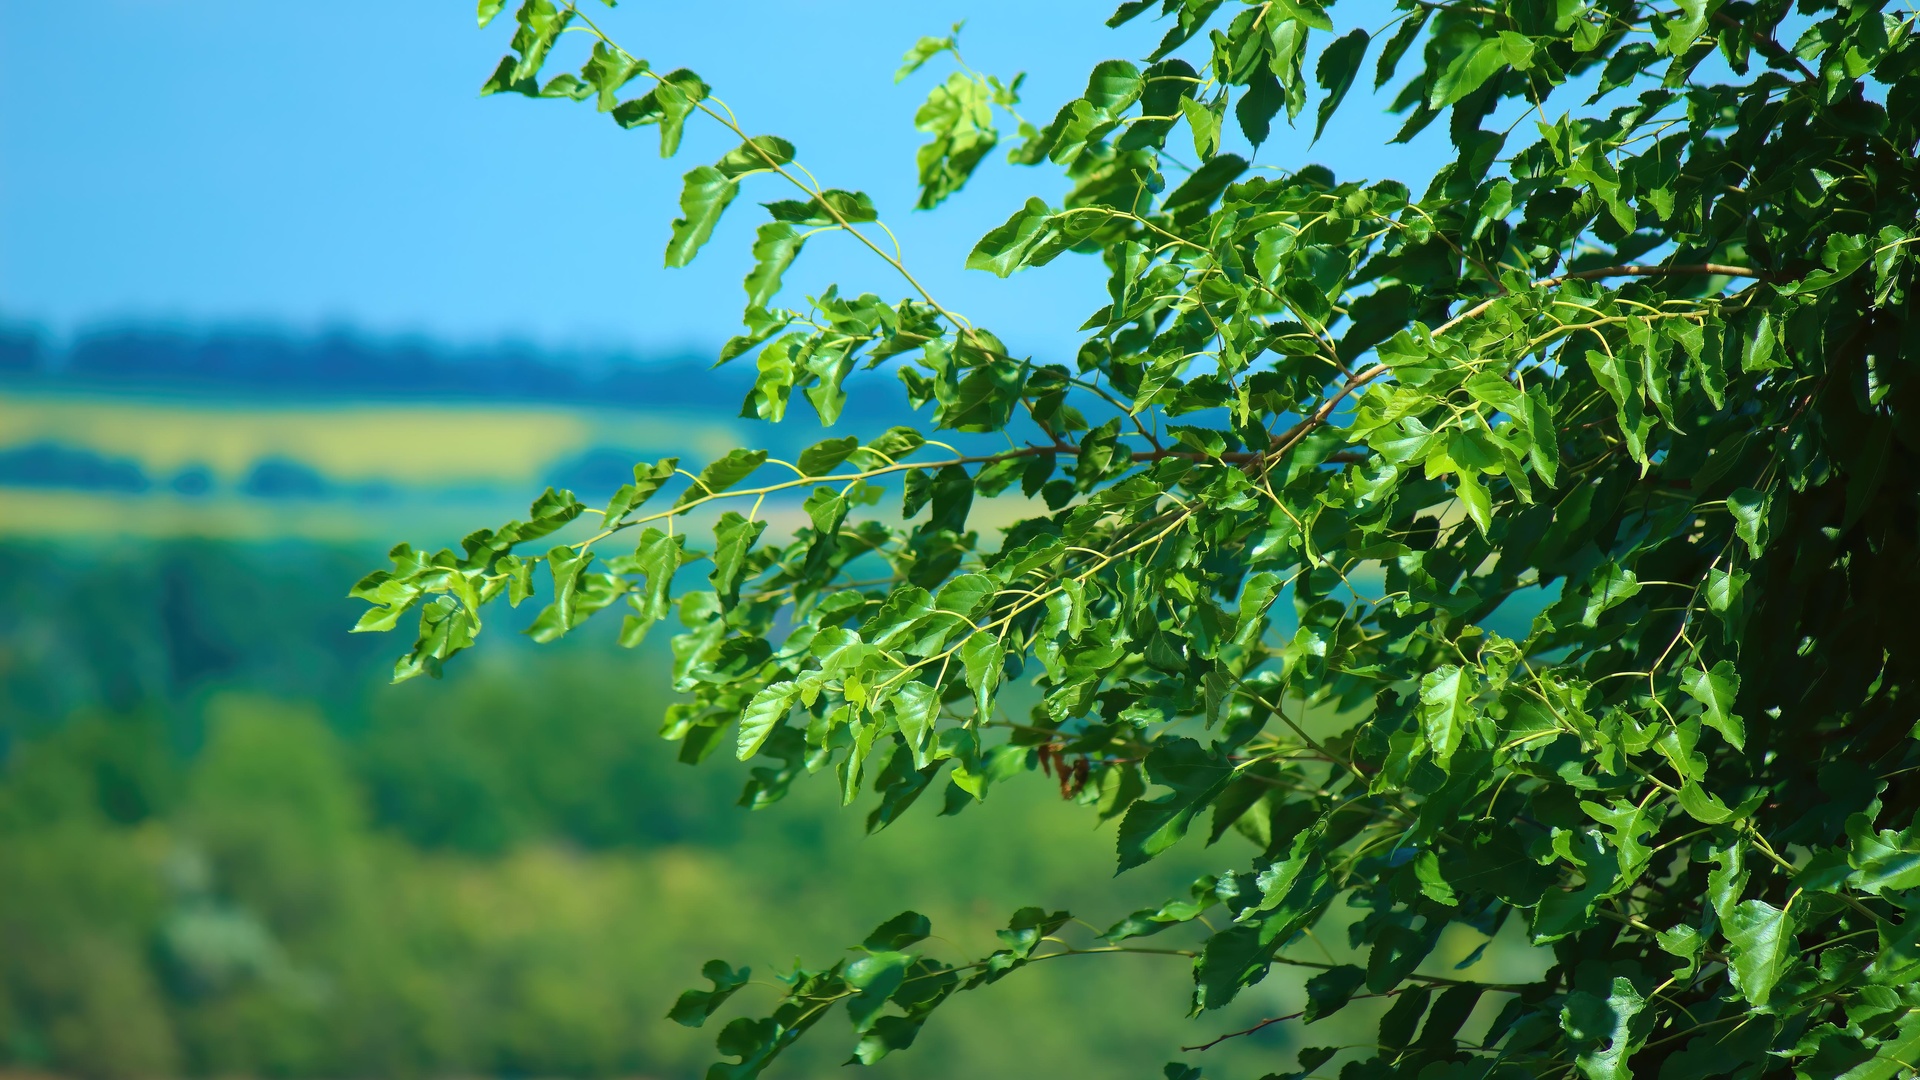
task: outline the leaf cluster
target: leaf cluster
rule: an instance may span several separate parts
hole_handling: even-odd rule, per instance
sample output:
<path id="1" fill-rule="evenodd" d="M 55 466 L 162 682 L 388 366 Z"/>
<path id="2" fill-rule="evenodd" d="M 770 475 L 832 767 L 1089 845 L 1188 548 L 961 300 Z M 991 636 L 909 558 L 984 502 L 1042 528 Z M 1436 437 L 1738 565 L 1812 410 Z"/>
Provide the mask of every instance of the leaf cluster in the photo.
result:
<path id="1" fill-rule="evenodd" d="M 1194 1012 L 1222 1007 L 1279 965 L 1310 967 L 1308 1023 L 1362 994 L 1393 999 L 1373 1042 L 1343 1049 L 1342 1076 L 1895 1076 L 1920 1048 L 1920 847 L 1914 601 L 1920 598 L 1920 434 L 1914 405 L 1920 326 L 1910 316 L 1920 133 L 1920 48 L 1912 15 L 1869 0 L 1404 2 L 1387 28 L 1342 33 L 1316 0 L 1129 0 L 1112 25 L 1157 12 L 1169 29 L 1148 58 L 1104 61 L 1044 127 L 1019 118 L 1017 86 L 967 69 L 952 36 L 916 44 L 901 75 L 949 53 L 956 67 L 919 112 L 921 208 L 938 205 L 986 162 L 1002 112 L 1018 127 L 1010 164 L 1061 169 L 1071 186 L 1060 207 L 1031 198 L 976 245 L 966 264 L 1004 277 L 1069 254 L 1102 260 L 1110 285 L 1070 365 L 1023 358 L 919 287 L 864 194 L 818 186 L 783 139 L 749 135 L 692 72 L 656 75 L 573 7 L 529 0 L 489 90 L 597 100 L 623 126 L 658 124 L 667 155 L 696 114 L 740 137 L 738 150 L 689 172 L 665 261 L 690 261 L 745 183 L 785 186 L 754 241 L 744 329 L 722 353 L 759 366 L 745 413 L 779 421 L 796 388 L 831 425 L 856 362 L 888 366 L 934 433 L 1006 433 L 1008 449 L 966 452 L 915 428 L 824 439 L 793 464 L 741 449 L 692 475 L 661 461 L 598 511 L 551 491 L 520 521 L 430 556 L 403 546 L 355 591 L 374 605 L 360 628 L 387 629 L 417 607 L 422 631 L 396 674 L 428 673 L 475 639 L 486 602 L 551 593 L 532 633 L 545 640 L 624 599 L 628 644 L 677 614 L 669 736 L 694 763 L 724 744 L 757 766 L 741 801 L 764 807 L 807 775 L 824 775 L 880 829 L 933 789 L 948 814 L 1037 769 L 1118 829 L 1118 868 L 1146 863 L 1194 831 L 1250 844 L 1186 894 L 1082 941 L 1063 912 L 1020 911 L 991 956 L 953 965 L 919 951 L 927 929 L 904 915 L 835 966 L 791 972 L 771 1013 L 726 1024 L 712 1077 L 749 1077 L 843 1002 L 864 1063 L 903 1046 L 947 996 L 1052 956 L 1144 950 L 1192 957 Z M 1392 84 L 1404 140 L 1443 118 L 1455 156 L 1425 188 L 1339 180 L 1323 167 L 1264 168 L 1221 148 L 1227 115 L 1255 148 L 1312 102 L 1322 134 L 1371 57 L 1376 87 Z M 847 231 L 910 289 L 897 303 L 824 289 L 801 310 L 773 306 L 807 237 Z M 1511 922 L 1555 958 L 1539 982 L 1503 985 L 1432 972 L 1428 958 L 1449 926 L 1492 937 Z M 977 503 L 1018 489 L 1035 511 L 992 539 L 972 524 Z M 722 963 L 674 1015 L 701 1021 L 743 980 Z M 560 33 L 592 40 L 581 72 L 536 80 Z M 1314 931 L 1344 934 L 1365 965 L 1317 964 L 1299 952 Z M 599 529 L 537 557 L 517 549 L 588 513 Z M 769 536 L 767 501 L 800 500 L 805 523 L 787 539 Z M 1126 944 L 1177 925 L 1205 927 L 1191 950 Z M 724 505 L 705 551 L 673 525 Z M 1039 690 L 1028 715 L 1011 715 L 1003 691 L 1019 681 Z M 1501 610 L 1537 610 L 1522 633 L 1491 630 Z M 1303 1052 L 1300 1076 L 1333 1059 Z"/>

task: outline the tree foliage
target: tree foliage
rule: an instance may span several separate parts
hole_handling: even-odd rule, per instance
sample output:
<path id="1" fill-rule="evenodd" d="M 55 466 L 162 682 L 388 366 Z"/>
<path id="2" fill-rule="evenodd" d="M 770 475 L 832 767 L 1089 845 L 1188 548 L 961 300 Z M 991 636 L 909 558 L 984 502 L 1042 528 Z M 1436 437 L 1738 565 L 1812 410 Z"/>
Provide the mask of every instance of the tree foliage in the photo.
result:
<path id="1" fill-rule="evenodd" d="M 1920 429 L 1914 426 L 1920 323 L 1911 319 L 1920 71 L 1913 13 L 1865 0 L 1529 0 L 1488 6 L 1406 0 L 1381 30 L 1343 28 L 1314 0 L 1128 0 L 1108 25 L 1158 14 L 1166 35 L 1143 61 L 1109 60 L 1044 125 L 1020 118 L 1018 87 L 968 68 L 953 37 L 921 40 L 901 71 L 952 62 L 917 115 L 922 209 L 959 190 L 1014 125 L 1010 163 L 1062 169 L 1073 186 L 1059 207 L 1033 197 L 978 242 L 966 264 L 1004 277 L 1071 253 L 1103 261 L 1111 302 L 1086 316 L 1072 364 L 1037 362 L 920 289 L 864 193 L 818 185 L 783 138 L 753 135 L 692 71 L 656 71 L 573 6 L 527 0 L 488 91 L 593 101 L 623 127 L 654 126 L 669 157 L 689 122 L 721 124 L 739 148 L 688 172 L 665 261 L 692 260 L 745 185 L 772 194 L 753 245 L 743 326 L 720 357 L 758 366 L 744 414 L 781 421 L 797 393 L 832 426 L 855 368 L 888 367 L 934 433 L 905 427 L 826 438 L 792 463 L 741 449 L 698 470 L 646 463 L 604 509 L 550 490 L 519 520 L 434 554 L 404 546 L 357 587 L 373 630 L 417 614 L 421 631 L 395 675 L 431 674 L 476 639 L 487 603 L 551 597 L 530 632 L 544 641 L 624 601 L 624 641 L 677 614 L 669 736 L 694 763 L 723 746 L 758 763 L 741 801 L 761 807 L 815 774 L 885 827 L 932 789 L 951 813 L 1036 769 L 1117 828 L 1120 870 L 1149 861 L 1192 832 L 1252 842 L 1188 892 L 1088 940 L 1064 911 L 1018 910 L 989 956 L 937 959 L 912 912 L 875 930 L 846 961 L 788 972 L 776 1007 L 723 1025 L 712 1080 L 752 1076 L 842 1004 L 861 1063 L 905 1047 L 948 997 L 1059 955 L 1158 950 L 1192 958 L 1194 1012 L 1219 1008 L 1281 964 L 1309 969 L 1307 1023 L 1367 996 L 1392 999 L 1375 1038 L 1340 1052 L 1341 1076 L 1896 1076 L 1920 1061 L 1920 748 L 1913 736 L 1920 648 L 1908 626 L 1920 594 Z M 1280 118 L 1324 130 L 1369 63 L 1411 136 L 1443 120 L 1455 154 L 1420 195 L 1402 183 L 1341 181 L 1321 166 L 1255 167 L 1224 143 L 1264 144 Z M 906 282 L 905 300 L 821 289 L 793 308 L 776 304 L 808 238 L 847 232 Z M 1442 930 L 1456 924 L 1489 937 L 1513 922 L 1556 960 L 1540 981 L 1505 986 L 1426 966 Z M 719 963 L 673 1017 L 702 1024 L 746 977 Z M 972 523 L 981 501 L 1020 490 L 1029 515 L 991 538 Z M 1316 963 L 1299 946 L 1314 929 L 1345 934 L 1365 964 Z M 579 73 L 543 74 L 563 33 L 592 44 Z M 1197 947 L 1150 950 L 1136 939 L 1190 922 Z M 798 498 L 805 524 L 782 537 L 765 512 Z M 541 552 L 544 538 L 583 517 L 593 535 Z M 1531 603 L 1539 613 L 1508 637 L 1488 620 Z M 1307 1050 L 1295 1076 L 1327 1066 L 1334 1051 Z M 1038 691 L 1028 716 L 1008 711 L 1023 685 Z M 710 542 L 675 530 L 686 519 L 712 523 Z"/>

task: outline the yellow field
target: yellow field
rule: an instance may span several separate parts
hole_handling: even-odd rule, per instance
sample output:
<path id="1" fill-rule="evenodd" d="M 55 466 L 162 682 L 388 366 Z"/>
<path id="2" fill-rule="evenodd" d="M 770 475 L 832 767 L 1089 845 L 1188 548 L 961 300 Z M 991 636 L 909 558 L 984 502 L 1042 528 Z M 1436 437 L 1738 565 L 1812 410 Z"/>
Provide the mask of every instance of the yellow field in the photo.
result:
<path id="1" fill-rule="evenodd" d="M 236 481 L 261 459 L 279 457 L 298 461 L 342 483 L 383 480 L 399 484 L 532 484 L 551 463 L 595 446 L 693 450 L 705 457 L 718 456 L 737 444 L 726 424 L 674 414 L 535 406 L 523 407 L 341 403 L 302 405 L 240 403 L 220 404 L 152 397 L 0 391 L 0 450 L 48 440 L 138 462 L 154 477 L 164 477 L 192 465 L 205 465 L 220 481 Z"/>
<path id="2" fill-rule="evenodd" d="M 203 536 L 249 539 L 296 536 L 336 540 L 395 537 L 397 528 L 446 540 L 498 516 L 522 511 L 556 464 L 597 447 L 618 447 L 642 456 L 682 452 L 702 461 L 726 453 L 739 435 L 729 424 L 678 414 L 536 406 L 521 407 L 337 402 L 297 405 L 112 394 L 0 390 L 0 451 L 46 442 L 138 463 L 157 487 L 144 495 L 0 486 L 0 535 L 50 537 L 79 535 L 148 537 Z M 229 493 L 257 464 L 270 458 L 296 461 L 338 485 L 384 483 L 396 489 L 393 498 L 370 504 L 342 500 L 252 499 Z M 167 479 L 192 466 L 212 474 L 215 493 L 188 498 L 165 490 Z"/>

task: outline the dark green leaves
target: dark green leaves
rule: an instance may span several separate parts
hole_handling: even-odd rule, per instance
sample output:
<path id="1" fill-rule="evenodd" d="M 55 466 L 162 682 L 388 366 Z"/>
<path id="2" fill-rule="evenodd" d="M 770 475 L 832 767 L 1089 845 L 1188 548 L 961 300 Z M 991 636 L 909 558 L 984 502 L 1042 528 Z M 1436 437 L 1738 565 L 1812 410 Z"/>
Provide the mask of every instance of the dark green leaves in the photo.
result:
<path id="1" fill-rule="evenodd" d="M 682 993 L 668 1014 L 668 1018 L 687 1027 L 700 1027 L 736 992 L 747 983 L 751 969 L 732 970 L 731 966 L 720 960 L 712 960 L 703 965 L 702 974 L 714 985 L 712 990 L 687 990 Z"/>
<path id="2" fill-rule="evenodd" d="M 1340 965 L 1321 972 L 1308 979 L 1305 985 L 1307 1003 L 1303 1014 L 1306 1021 L 1311 1023 L 1339 1011 L 1366 982 L 1365 971 L 1353 965 Z"/>
<path id="3" fill-rule="evenodd" d="M 827 189 L 805 201 L 785 200 L 767 204 L 767 208 L 776 220 L 797 224 L 815 226 L 862 223 L 877 220 L 877 214 L 869 197 L 863 193 Z"/>
<path id="4" fill-rule="evenodd" d="M 1316 142 L 1325 131 L 1326 126 L 1352 86 L 1370 41 L 1369 35 L 1363 30 L 1355 30 L 1329 45 L 1318 60 L 1316 67 L 1316 80 L 1326 93 L 1319 107 L 1313 138 Z"/>
<path id="5" fill-rule="evenodd" d="M 1627 1062 L 1645 1041 L 1652 1027 L 1651 1018 L 1645 1014 L 1647 1001 L 1627 978 L 1615 977 L 1606 998 L 1583 991 L 1574 991 L 1561 1011 L 1561 1025 L 1575 1051 L 1575 1063 L 1589 1080 L 1629 1080 L 1634 1075 Z"/>
<path id="6" fill-rule="evenodd" d="M 1123 819 L 1119 833 L 1119 871 L 1123 871 L 1153 858 L 1183 838 L 1195 816 L 1225 787 L 1232 774 L 1231 765 L 1207 753 L 1199 744 L 1184 738 L 1173 738 L 1162 741 L 1148 758 L 1145 770 L 1150 781 L 1173 790 L 1155 799 L 1136 802 Z"/>

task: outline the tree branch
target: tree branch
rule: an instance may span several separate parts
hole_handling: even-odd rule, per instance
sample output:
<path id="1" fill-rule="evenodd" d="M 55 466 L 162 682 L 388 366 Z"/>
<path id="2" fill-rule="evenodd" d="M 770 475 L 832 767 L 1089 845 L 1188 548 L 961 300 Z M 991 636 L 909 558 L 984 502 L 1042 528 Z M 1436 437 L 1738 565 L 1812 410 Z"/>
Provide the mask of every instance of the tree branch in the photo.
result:
<path id="1" fill-rule="evenodd" d="M 1612 277 L 1649 277 L 1695 275 L 1726 276 L 1765 279 L 1768 274 L 1748 268 L 1712 263 L 1670 264 L 1663 265 L 1623 264 L 1591 270 L 1572 272 L 1543 279 L 1537 284 L 1542 286 L 1556 284 L 1570 280 L 1596 280 Z"/>

